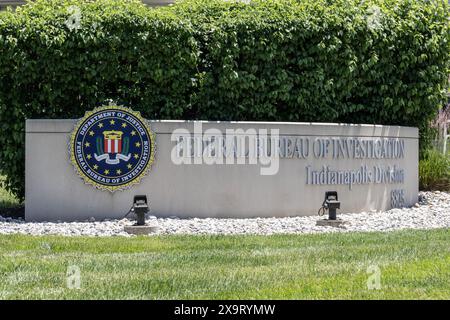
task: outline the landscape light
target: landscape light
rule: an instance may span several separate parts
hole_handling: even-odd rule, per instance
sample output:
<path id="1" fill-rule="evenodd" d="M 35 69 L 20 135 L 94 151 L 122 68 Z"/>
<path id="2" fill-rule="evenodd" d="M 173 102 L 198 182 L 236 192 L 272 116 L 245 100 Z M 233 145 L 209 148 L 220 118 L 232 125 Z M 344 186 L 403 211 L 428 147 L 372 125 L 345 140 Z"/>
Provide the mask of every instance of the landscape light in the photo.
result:
<path id="1" fill-rule="evenodd" d="M 158 227 L 155 220 L 148 224 L 146 223 L 145 216 L 149 211 L 149 206 L 147 200 L 147 195 L 136 195 L 133 200 L 133 204 L 130 210 L 125 217 L 130 213 L 134 213 L 137 218 L 137 222 L 133 225 L 124 225 L 124 231 L 130 234 L 139 235 L 146 235 L 151 233 L 155 233 L 158 229 Z"/>
<path id="2" fill-rule="evenodd" d="M 135 197 L 134 195 L 133 206 L 132 211 L 136 214 L 137 218 L 137 221 L 136 225 L 141 225 L 139 226 L 145 225 L 145 214 L 149 212 L 149 209 L 146 195 L 136 195 Z"/>
<path id="3" fill-rule="evenodd" d="M 328 210 L 328 216 L 329 214 L 328 220 L 336 220 L 336 210 L 341 208 L 340 207 L 340 201 L 338 201 L 338 193 L 335 191 L 329 191 L 325 192 L 325 198 L 322 207 L 319 211 L 320 214 L 320 211 Z"/>

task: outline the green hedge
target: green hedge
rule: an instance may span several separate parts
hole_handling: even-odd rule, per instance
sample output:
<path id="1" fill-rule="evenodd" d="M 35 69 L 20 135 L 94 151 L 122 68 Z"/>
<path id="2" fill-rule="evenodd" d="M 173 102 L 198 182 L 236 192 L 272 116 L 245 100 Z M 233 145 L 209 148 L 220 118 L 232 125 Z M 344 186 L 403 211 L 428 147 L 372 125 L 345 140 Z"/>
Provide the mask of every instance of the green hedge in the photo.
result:
<path id="1" fill-rule="evenodd" d="M 0 15 L 0 145 L 0 170 L 7 175 L 11 190 L 23 196 L 24 118 L 75 118 L 110 98 L 138 110 L 149 118 L 232 120 L 316 121 L 391 124 L 417 126 L 424 130 L 444 100 L 449 67 L 450 43 L 447 1 L 395 0 L 353 0 L 251 1 L 187 0 L 170 7 L 149 10 L 137 1 L 71 1 L 39 0 L 13 13 Z M 70 14 L 67 7 L 76 4 L 81 10 L 80 28 L 69 28 L 65 23 Z"/>
<path id="2" fill-rule="evenodd" d="M 178 14 L 192 20 L 202 49 L 202 61 L 208 62 L 200 65 L 200 89 L 197 95 L 197 118 L 217 119 L 304 121 L 334 121 L 408 125 L 421 126 L 433 115 L 442 103 L 447 84 L 449 52 L 448 10 L 444 1 L 438 6 L 422 1 L 353 1 L 349 0 L 272 1 L 253 2 L 249 5 L 238 2 L 231 4 L 221 1 L 213 1 L 206 5 L 204 0 L 186 2 L 174 9 Z"/>
<path id="3" fill-rule="evenodd" d="M 148 118 L 182 118 L 190 106 L 191 95 L 195 82 L 191 80 L 196 71 L 198 47 L 189 23 L 169 13 L 150 10 L 138 1 L 73 1 L 45 0 L 24 7 L 0 21 L 0 127 L 0 166 L 2 173 L 7 175 L 10 188 L 21 197 L 24 193 L 24 134 L 25 118 L 76 118 L 108 99 L 113 99 L 140 111 Z M 75 3 L 81 10 L 80 28 L 67 27 L 66 21 L 78 13 L 67 8 Z"/>

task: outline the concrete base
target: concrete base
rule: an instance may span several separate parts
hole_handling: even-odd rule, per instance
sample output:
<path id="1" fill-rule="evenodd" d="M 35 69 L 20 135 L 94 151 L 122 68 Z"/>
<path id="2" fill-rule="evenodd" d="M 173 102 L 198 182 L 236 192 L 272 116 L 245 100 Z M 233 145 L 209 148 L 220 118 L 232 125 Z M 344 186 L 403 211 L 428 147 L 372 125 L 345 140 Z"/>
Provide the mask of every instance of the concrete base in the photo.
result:
<path id="1" fill-rule="evenodd" d="M 151 233 L 155 233 L 158 229 L 158 226 L 156 225 L 130 225 L 128 226 L 124 226 L 124 231 L 130 234 L 137 235 L 146 235 Z"/>
<path id="2" fill-rule="evenodd" d="M 342 228 L 345 226 L 346 222 L 340 219 L 333 220 L 325 219 L 319 219 L 321 220 L 317 220 L 316 225 L 318 226 L 322 226 L 337 227 Z"/>
<path id="3" fill-rule="evenodd" d="M 325 191 L 337 191 L 341 202 L 340 213 L 352 213 L 389 210 L 394 202 L 398 206 L 412 206 L 418 202 L 418 128 L 391 126 L 311 123 L 164 121 L 153 120 L 149 122 L 156 136 L 156 147 L 155 160 L 148 175 L 143 178 L 140 184 L 129 189 L 113 193 L 97 189 L 85 184 L 75 171 L 69 157 L 68 145 L 76 120 L 52 120 L 26 120 L 26 211 L 25 216 L 27 221 L 81 221 L 93 217 L 97 220 L 108 219 L 121 219 L 131 206 L 135 195 L 146 195 L 151 205 L 152 214 L 159 217 L 238 218 L 306 216 L 315 215 L 323 202 Z M 195 127 L 199 133 L 194 134 L 206 143 L 219 129 L 225 139 L 227 129 L 234 131 L 245 148 L 241 151 L 245 153 L 262 131 L 279 130 L 280 150 L 285 154 L 271 164 L 271 168 L 279 170 L 276 174 L 264 175 L 261 170 L 270 169 L 265 156 L 255 164 L 250 164 L 247 156 L 233 156 L 233 164 L 208 163 L 214 159 L 201 150 L 202 157 L 187 157 L 188 163 L 177 164 L 172 159 L 172 154 L 180 146 L 172 137 L 192 141 Z M 359 154 L 364 142 L 379 146 L 392 140 L 404 142 L 404 157 L 392 159 Z M 372 182 L 348 184 L 343 180 L 332 184 L 328 181 L 322 181 L 320 177 L 328 171 L 332 172 L 345 173 L 359 178 L 362 171 L 372 174 Z M 395 167 L 404 171 L 404 183 L 389 183 L 389 173 Z M 319 146 L 325 153 L 317 154 Z M 238 164 L 242 160 L 246 164 Z"/>

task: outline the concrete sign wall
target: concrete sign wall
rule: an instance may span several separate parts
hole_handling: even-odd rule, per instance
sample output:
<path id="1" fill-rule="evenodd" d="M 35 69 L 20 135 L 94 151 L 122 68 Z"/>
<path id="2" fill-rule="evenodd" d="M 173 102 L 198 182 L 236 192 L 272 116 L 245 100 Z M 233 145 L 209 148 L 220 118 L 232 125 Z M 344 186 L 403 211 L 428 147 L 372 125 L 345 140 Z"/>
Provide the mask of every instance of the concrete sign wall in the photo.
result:
<path id="1" fill-rule="evenodd" d="M 125 216 L 132 204 L 133 196 L 143 194 L 148 196 L 152 215 L 161 216 L 196 217 L 262 217 L 308 215 L 316 215 L 323 202 L 325 191 L 337 191 L 341 202 L 341 212 L 357 212 L 388 209 L 394 207 L 410 206 L 417 202 L 418 190 L 418 129 L 409 127 L 310 123 L 235 122 L 148 121 L 156 137 L 156 155 L 150 171 L 139 183 L 126 190 L 112 192 L 98 189 L 86 184 L 77 174 L 69 159 L 68 142 L 76 120 L 28 120 L 26 124 L 26 221 L 75 220 L 113 218 Z"/>

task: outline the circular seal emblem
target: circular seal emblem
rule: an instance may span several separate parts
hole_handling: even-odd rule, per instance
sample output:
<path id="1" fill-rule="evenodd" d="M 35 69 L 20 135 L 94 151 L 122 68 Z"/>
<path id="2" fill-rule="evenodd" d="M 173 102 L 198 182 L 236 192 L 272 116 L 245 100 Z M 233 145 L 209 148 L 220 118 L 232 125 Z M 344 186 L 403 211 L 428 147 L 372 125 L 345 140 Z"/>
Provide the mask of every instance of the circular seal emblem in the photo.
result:
<path id="1" fill-rule="evenodd" d="M 77 173 L 85 182 L 99 189 L 111 191 L 122 190 L 139 183 L 143 176 L 147 174 L 154 160 L 155 148 L 155 138 L 148 123 L 140 114 L 122 106 L 104 106 L 87 112 L 77 123 L 71 135 L 69 150 L 71 161 Z"/>

